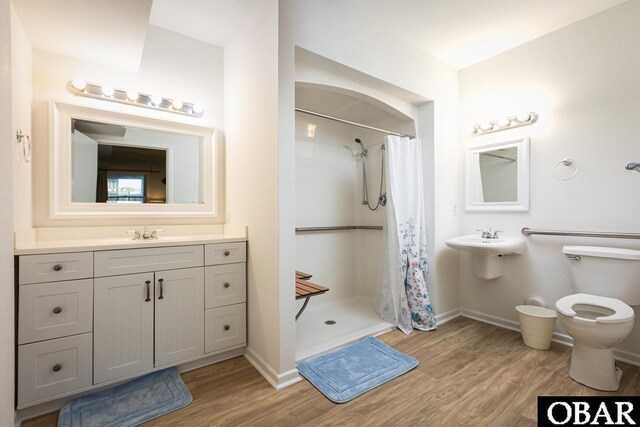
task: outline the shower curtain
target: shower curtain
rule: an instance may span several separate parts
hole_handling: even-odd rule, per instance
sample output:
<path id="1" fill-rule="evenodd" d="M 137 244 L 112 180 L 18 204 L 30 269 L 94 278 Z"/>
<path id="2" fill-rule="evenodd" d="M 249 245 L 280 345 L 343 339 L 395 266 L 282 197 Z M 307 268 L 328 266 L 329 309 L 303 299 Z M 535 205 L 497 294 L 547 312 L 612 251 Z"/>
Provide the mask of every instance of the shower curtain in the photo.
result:
<path id="1" fill-rule="evenodd" d="M 394 323 L 405 333 L 411 333 L 413 328 L 425 331 L 436 329 L 436 321 L 427 287 L 427 246 L 422 167 L 421 140 L 394 136 L 388 136 L 386 142 L 388 157 L 387 176 L 386 174 L 388 202 L 385 253 L 376 294 L 376 309 L 383 319 Z"/>

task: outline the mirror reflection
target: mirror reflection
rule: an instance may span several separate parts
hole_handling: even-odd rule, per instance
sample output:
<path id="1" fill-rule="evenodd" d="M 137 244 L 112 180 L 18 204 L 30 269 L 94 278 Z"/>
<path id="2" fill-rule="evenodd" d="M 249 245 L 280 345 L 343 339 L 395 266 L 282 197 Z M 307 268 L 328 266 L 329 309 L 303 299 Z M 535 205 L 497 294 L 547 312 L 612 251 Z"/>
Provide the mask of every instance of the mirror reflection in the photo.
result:
<path id="1" fill-rule="evenodd" d="M 84 120 L 72 119 L 72 203 L 102 203 L 133 204 L 153 203 L 168 204 L 203 204 L 200 186 L 201 162 L 201 142 L 199 137 Z"/>
<path id="2" fill-rule="evenodd" d="M 506 148 L 474 153 L 474 162 L 476 165 L 476 175 L 481 179 L 475 179 L 474 202 L 516 202 L 518 199 L 518 183 L 517 156 L 518 152 L 517 147 Z"/>

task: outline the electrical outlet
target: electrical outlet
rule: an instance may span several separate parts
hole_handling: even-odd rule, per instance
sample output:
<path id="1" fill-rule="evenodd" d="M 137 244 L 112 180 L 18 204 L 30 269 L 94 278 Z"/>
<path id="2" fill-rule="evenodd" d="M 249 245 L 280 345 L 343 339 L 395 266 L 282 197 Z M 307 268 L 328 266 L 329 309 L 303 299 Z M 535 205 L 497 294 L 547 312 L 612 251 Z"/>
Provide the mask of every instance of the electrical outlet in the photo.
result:
<path id="1" fill-rule="evenodd" d="M 457 215 L 457 204 L 453 204 L 452 209 L 452 215 L 455 216 Z"/>

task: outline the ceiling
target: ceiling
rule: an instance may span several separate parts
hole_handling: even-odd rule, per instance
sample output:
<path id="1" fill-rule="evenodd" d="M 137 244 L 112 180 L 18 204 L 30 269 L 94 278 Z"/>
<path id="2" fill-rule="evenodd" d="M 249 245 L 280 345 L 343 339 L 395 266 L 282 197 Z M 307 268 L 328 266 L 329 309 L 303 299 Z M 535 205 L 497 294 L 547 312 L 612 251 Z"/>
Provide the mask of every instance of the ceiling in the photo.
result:
<path id="1" fill-rule="evenodd" d="M 335 5 L 375 28 L 388 31 L 393 35 L 417 47 L 457 69 L 471 65 L 622 3 L 627 0 L 538 0 L 532 1 L 490 0 L 332 0 Z"/>
<path id="2" fill-rule="evenodd" d="M 143 51 L 152 4 L 152 0 L 110 0 L 106 1 L 68 0 L 13 0 L 14 6 L 24 27 L 33 48 L 132 71 L 138 70 Z"/>
<path id="3" fill-rule="evenodd" d="M 351 19 L 364 22 L 369 26 L 413 45 L 457 69 L 463 68 L 617 5 L 626 0 L 538 0 L 534 1 L 488 0 L 312 0 L 328 2 L 338 13 L 347 15 Z M 141 58 L 148 25 L 152 24 L 208 43 L 224 47 L 236 31 L 246 20 L 258 0 L 12 0 L 34 48 L 136 71 Z"/>

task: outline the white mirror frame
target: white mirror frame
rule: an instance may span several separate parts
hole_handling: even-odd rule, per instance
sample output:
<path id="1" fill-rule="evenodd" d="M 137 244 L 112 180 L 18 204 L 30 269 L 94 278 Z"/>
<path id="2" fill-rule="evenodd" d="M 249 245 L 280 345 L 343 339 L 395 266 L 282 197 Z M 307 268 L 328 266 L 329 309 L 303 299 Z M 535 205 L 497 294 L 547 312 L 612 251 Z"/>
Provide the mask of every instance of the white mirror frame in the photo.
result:
<path id="1" fill-rule="evenodd" d="M 117 111 L 97 109 L 80 105 L 56 101 L 50 101 L 49 112 L 49 214 L 51 219 L 141 218 L 184 218 L 203 217 L 210 218 L 215 223 L 224 223 L 224 197 L 222 151 L 213 129 L 182 123 L 123 113 Z M 78 119 L 195 136 L 201 138 L 201 154 L 200 158 L 202 174 L 199 184 L 204 201 L 200 204 L 143 204 L 139 205 L 96 203 L 80 203 L 72 202 L 72 166 L 71 127 L 72 119 Z"/>
<path id="2" fill-rule="evenodd" d="M 479 146 L 467 147 L 466 152 L 465 179 L 466 189 L 465 187 L 466 211 L 529 211 L 529 137 L 524 138 Z M 507 149 L 508 148 L 517 147 L 517 201 L 511 202 L 474 202 L 472 197 L 476 182 L 474 181 L 480 178 L 473 173 L 473 155 L 498 149 Z"/>

